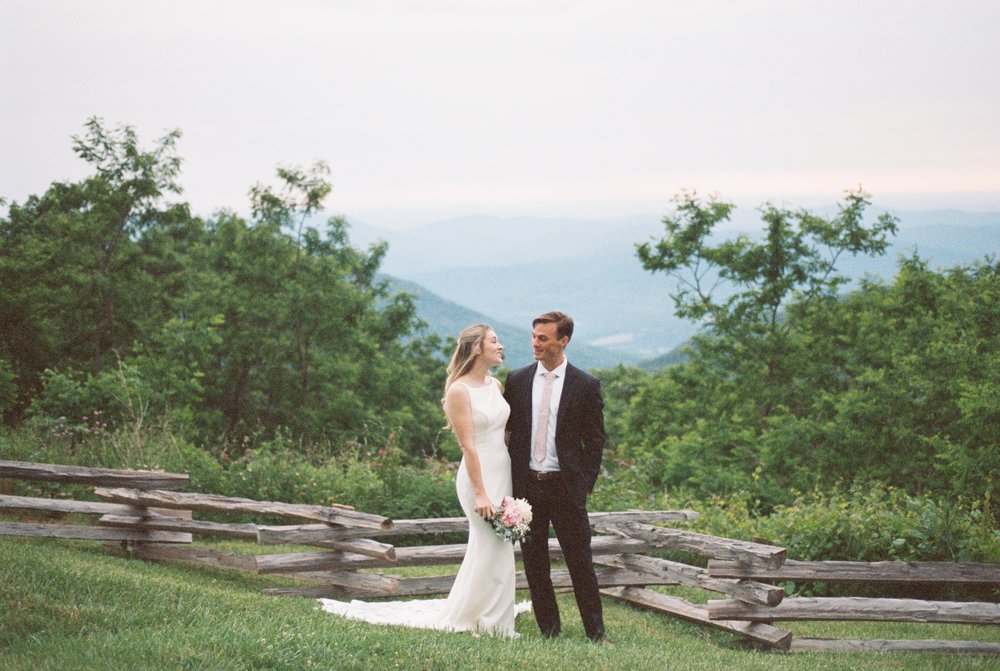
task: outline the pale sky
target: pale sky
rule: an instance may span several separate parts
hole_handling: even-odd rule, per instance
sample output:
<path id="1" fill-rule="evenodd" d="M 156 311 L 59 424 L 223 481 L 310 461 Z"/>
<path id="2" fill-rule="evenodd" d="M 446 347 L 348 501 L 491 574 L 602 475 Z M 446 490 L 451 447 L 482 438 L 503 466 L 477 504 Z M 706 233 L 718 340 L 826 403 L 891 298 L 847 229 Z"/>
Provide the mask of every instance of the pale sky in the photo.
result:
<path id="1" fill-rule="evenodd" d="M 407 228 L 436 219 L 472 214 L 601 217 L 668 211 L 670 198 L 685 188 L 754 206 L 766 201 L 810 207 L 837 203 L 845 190 L 861 183 L 881 205 L 903 208 L 1000 209 L 1000 0 L 237 0 L 0 0 L 0 196 L 18 201 L 43 192 L 52 181 L 82 178 L 89 170 L 72 152 L 71 139 L 94 114 L 111 126 L 129 124 L 148 148 L 169 129 L 181 129 L 183 199 L 205 216 L 221 208 L 246 211 L 250 186 L 273 181 L 276 166 L 328 162 L 334 190 L 327 202 L 327 212 L 389 228 Z"/>

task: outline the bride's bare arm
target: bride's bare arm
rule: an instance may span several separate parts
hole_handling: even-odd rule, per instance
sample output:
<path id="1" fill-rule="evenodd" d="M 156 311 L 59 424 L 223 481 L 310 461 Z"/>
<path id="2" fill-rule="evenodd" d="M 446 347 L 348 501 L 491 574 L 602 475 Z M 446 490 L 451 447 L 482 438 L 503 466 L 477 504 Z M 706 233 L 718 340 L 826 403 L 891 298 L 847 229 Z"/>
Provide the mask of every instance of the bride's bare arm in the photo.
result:
<path id="1" fill-rule="evenodd" d="M 474 442 L 474 428 L 471 410 L 471 403 L 468 389 L 462 384 L 452 384 L 445 397 L 445 412 L 450 426 L 463 453 L 466 469 L 476 497 L 474 508 L 476 513 L 486 519 L 492 518 L 496 512 L 494 505 L 486 494 L 481 472 L 481 468 Z"/>

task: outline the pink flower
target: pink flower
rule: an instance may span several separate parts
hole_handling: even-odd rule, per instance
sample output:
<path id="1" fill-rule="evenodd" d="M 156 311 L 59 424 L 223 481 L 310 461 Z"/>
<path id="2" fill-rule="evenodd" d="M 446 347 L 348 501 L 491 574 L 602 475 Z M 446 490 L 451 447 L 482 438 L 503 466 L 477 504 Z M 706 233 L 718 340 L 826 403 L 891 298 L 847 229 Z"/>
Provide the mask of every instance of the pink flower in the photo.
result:
<path id="1" fill-rule="evenodd" d="M 512 497 L 508 496 L 503 499 L 502 504 L 502 515 L 501 520 L 505 526 L 512 527 L 520 523 L 522 518 L 522 512 L 520 508 Z"/>
<path id="2" fill-rule="evenodd" d="M 493 527 L 498 536 L 508 541 L 513 542 L 523 540 L 529 532 L 529 525 L 532 519 L 531 506 L 523 499 L 515 499 L 508 495 L 502 501 L 495 516 L 489 522 Z"/>

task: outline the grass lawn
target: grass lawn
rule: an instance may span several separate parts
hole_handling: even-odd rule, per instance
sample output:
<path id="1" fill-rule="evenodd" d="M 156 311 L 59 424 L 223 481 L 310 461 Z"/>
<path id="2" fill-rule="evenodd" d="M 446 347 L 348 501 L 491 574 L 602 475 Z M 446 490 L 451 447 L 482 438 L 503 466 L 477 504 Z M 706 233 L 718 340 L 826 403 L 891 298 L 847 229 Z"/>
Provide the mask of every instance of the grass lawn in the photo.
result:
<path id="1" fill-rule="evenodd" d="M 541 639 L 530 615 L 518 619 L 519 639 L 511 640 L 375 626 L 345 620 L 319 611 L 313 600 L 264 596 L 261 589 L 285 583 L 273 577 L 250 575 L 230 570 L 120 559 L 105 555 L 98 543 L 44 539 L 0 538 L 0 669 L 7 671 L 50 670 L 249 669 L 466 669 L 500 671 L 507 669 L 633 671 L 676 669 L 737 671 L 755 669 L 770 671 L 795 670 L 1000 669 L 1000 660 L 994 657 L 933 654 L 777 653 L 746 648 L 735 637 L 605 599 L 605 618 L 614 647 L 593 646 L 585 638 L 571 595 L 560 596 L 565 629 L 558 640 Z M 800 635 L 839 638 L 919 638 L 964 639 L 1000 642 L 1000 626 L 873 623 L 791 623 L 786 626 Z M 245 545 L 242 552 L 259 552 L 258 545 Z"/>

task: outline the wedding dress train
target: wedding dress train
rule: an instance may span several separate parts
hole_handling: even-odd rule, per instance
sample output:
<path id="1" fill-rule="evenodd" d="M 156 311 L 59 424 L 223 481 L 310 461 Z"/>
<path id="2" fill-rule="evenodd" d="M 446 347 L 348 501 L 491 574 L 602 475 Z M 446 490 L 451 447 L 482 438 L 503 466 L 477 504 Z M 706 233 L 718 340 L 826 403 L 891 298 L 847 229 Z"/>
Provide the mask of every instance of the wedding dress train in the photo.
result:
<path id="1" fill-rule="evenodd" d="M 475 495 L 462 458 L 456 479 L 456 490 L 460 504 L 469 522 L 469 535 L 466 553 L 447 598 L 400 601 L 343 601 L 328 599 L 318 600 L 325 611 L 365 622 L 432 629 L 479 632 L 515 637 L 514 622 L 516 614 L 530 610 L 530 601 L 515 605 L 515 570 L 513 545 L 497 536 L 491 525 L 474 512 Z M 510 410 L 496 381 L 491 379 L 484 387 L 466 387 L 469 392 L 474 427 L 475 447 L 479 458 L 483 482 L 489 499 L 496 505 L 512 492 L 510 460 L 504 440 L 504 430 Z"/>

